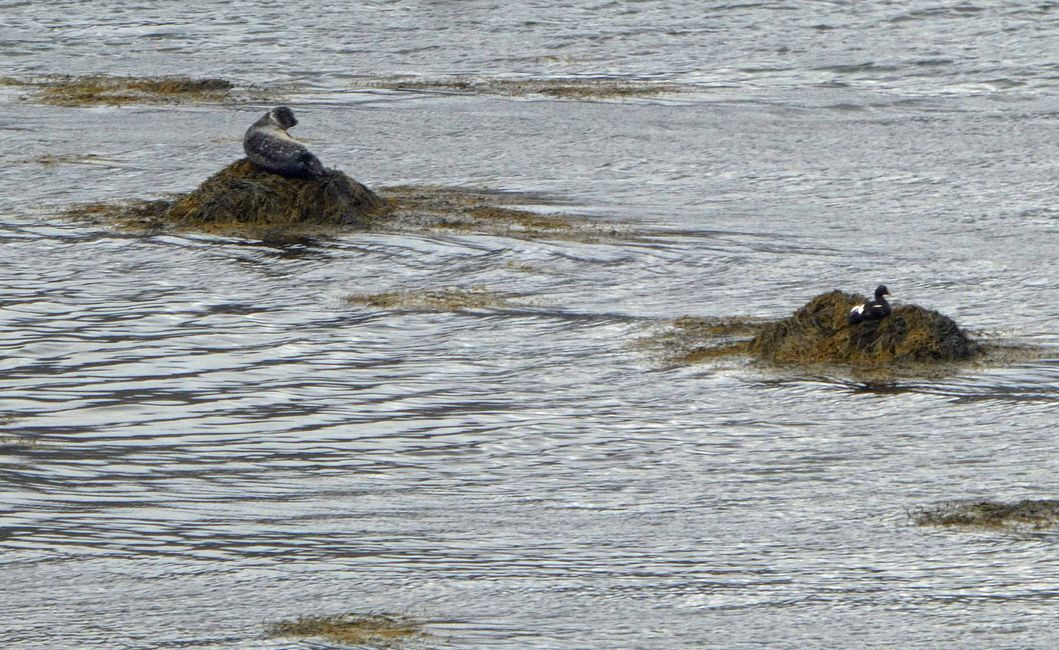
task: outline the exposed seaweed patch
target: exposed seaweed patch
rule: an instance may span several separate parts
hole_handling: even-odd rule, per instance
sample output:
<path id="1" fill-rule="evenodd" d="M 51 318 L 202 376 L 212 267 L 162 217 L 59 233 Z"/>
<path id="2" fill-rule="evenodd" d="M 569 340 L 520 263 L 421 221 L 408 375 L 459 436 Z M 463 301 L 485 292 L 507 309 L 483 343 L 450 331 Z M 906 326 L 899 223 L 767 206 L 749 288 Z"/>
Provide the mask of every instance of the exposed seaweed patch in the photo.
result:
<path id="1" fill-rule="evenodd" d="M 232 163 L 206 180 L 194 191 L 163 199 L 75 205 L 60 213 L 62 217 L 146 232 L 187 231 L 262 239 L 334 236 L 354 229 L 394 233 L 457 232 L 541 239 L 556 239 L 590 242 L 609 240 L 632 240 L 645 236 L 617 224 L 596 222 L 564 214 L 545 214 L 516 207 L 520 201 L 543 202 L 542 197 L 477 189 L 430 186 L 403 186 L 384 188 L 377 194 L 338 170 L 330 169 L 322 179 L 291 179 L 261 169 L 244 159 Z"/>
<path id="2" fill-rule="evenodd" d="M 638 341 L 640 347 L 655 351 L 664 368 L 740 356 L 753 359 L 770 372 L 788 372 L 792 369 L 800 376 L 808 372 L 815 374 L 849 374 L 862 381 L 885 382 L 904 377 L 942 377 L 974 369 L 1008 365 L 1046 358 L 1047 349 L 1022 344 L 972 339 L 950 319 L 936 312 L 911 305 L 896 306 L 892 315 L 881 321 L 849 326 L 845 319 L 849 308 L 863 300 L 858 296 L 835 291 L 815 298 L 788 318 L 780 320 L 741 317 L 731 318 L 699 318 L 687 316 L 676 319 L 659 334 Z"/>
<path id="3" fill-rule="evenodd" d="M 358 646 L 378 648 L 394 648 L 427 635 L 422 622 L 404 616 L 381 614 L 366 615 L 354 614 L 341 614 L 328 616 L 305 616 L 292 620 L 269 624 L 266 629 L 266 634 L 269 638 L 284 637 L 320 637 L 339 643 Z"/>
<path id="4" fill-rule="evenodd" d="M 767 323 L 761 319 L 746 317 L 705 318 L 685 316 L 674 320 L 661 333 L 638 341 L 639 347 L 655 351 L 662 366 L 671 367 L 692 364 L 720 358 L 746 355 L 750 339 Z"/>
<path id="5" fill-rule="evenodd" d="M 63 106 L 116 105 L 139 104 L 216 102 L 228 99 L 235 85 L 230 81 L 216 78 L 166 77 L 136 77 L 97 75 L 84 76 L 52 75 L 24 81 L 10 78 L 3 78 L 4 85 L 16 85 L 34 88 L 36 92 L 32 99 L 39 103 Z"/>
<path id="6" fill-rule="evenodd" d="M 470 289 L 450 288 L 394 291 L 375 294 L 355 294 L 346 298 L 350 303 L 389 310 L 448 312 L 483 309 L 497 309 L 509 306 L 507 296 L 476 287 Z"/>
<path id="7" fill-rule="evenodd" d="M 918 510 L 910 513 L 914 524 L 921 526 L 946 527 L 999 530 L 1040 530 L 1055 527 L 1059 522 L 1059 500 L 1024 500 L 1013 503 L 1007 503 L 983 500 L 971 502 L 953 502 Z"/>
<path id="8" fill-rule="evenodd" d="M 541 96 L 559 99 L 575 100 L 626 99 L 644 98 L 681 92 L 682 87 L 676 84 L 605 77 L 586 77 L 555 79 L 505 79 L 474 77 L 454 77 L 437 79 L 407 78 L 384 78 L 366 79 L 356 82 L 354 86 L 386 89 L 398 91 L 437 92 L 495 95 L 513 97 Z"/>
<path id="9" fill-rule="evenodd" d="M 324 177 L 312 180 L 289 178 L 261 169 L 244 158 L 219 171 L 192 192 L 178 198 L 167 212 L 166 219 L 181 228 L 209 231 L 230 232 L 246 226 L 257 229 L 261 227 L 285 229 L 305 224 L 343 226 L 366 228 L 372 215 L 381 204 L 374 192 L 337 170 L 328 170 Z"/>
<path id="10" fill-rule="evenodd" d="M 847 324 L 847 315 L 851 307 L 862 302 L 864 297 L 835 290 L 815 297 L 791 316 L 765 327 L 752 340 L 748 350 L 759 359 L 780 364 L 836 363 L 858 365 L 884 365 L 967 361 L 979 354 L 979 347 L 951 319 L 935 311 L 912 305 L 895 306 L 890 316 L 878 321 L 870 321 L 851 326 Z"/>

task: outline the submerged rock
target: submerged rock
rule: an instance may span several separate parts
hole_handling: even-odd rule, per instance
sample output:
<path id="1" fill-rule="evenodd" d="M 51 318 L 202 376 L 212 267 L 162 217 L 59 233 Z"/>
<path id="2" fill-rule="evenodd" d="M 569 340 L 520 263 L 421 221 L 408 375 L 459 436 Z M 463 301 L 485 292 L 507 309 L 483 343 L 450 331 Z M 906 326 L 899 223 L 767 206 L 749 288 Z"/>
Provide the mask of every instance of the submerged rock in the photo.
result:
<path id="1" fill-rule="evenodd" d="M 328 169 L 321 178 L 308 179 L 290 178 L 264 170 L 244 158 L 229 165 L 205 181 L 195 190 L 176 199 L 165 213 L 164 219 L 179 227 L 210 230 L 210 226 L 227 226 L 237 224 L 273 227 L 308 225 L 366 226 L 371 213 L 381 204 L 379 197 L 369 189 L 338 170 Z"/>
<path id="2" fill-rule="evenodd" d="M 898 362 L 947 362 L 971 359 L 978 354 L 980 348 L 951 319 L 935 311 L 912 305 L 895 306 L 891 315 L 881 320 L 848 325 L 847 315 L 852 307 L 863 302 L 865 297 L 836 290 L 816 297 L 789 317 L 763 327 L 750 343 L 749 351 L 758 358 L 778 363 L 826 363 L 883 364 Z"/>

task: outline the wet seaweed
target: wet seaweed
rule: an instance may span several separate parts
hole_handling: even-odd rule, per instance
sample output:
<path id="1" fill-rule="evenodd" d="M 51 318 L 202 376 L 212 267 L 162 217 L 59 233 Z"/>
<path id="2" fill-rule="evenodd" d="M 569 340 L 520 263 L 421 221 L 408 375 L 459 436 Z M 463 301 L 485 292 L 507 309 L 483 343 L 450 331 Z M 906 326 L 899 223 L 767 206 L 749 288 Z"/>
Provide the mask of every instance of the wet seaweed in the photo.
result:
<path id="1" fill-rule="evenodd" d="M 193 231 L 258 239 L 293 237 L 328 237 L 352 230 L 369 230 L 377 232 L 457 232 L 543 239 L 557 239 L 591 242 L 620 238 L 631 239 L 642 236 L 622 229 L 616 224 L 597 223 L 563 214 L 544 214 L 515 207 L 518 201 L 543 199 L 521 194 L 436 186 L 401 186 L 381 189 L 378 194 L 337 170 L 330 169 L 323 178 L 307 180 L 289 178 L 271 173 L 242 158 L 208 178 L 194 191 L 164 199 L 76 205 L 60 213 L 62 217 L 142 231 Z"/>
<path id="2" fill-rule="evenodd" d="M 1023 500 L 1013 503 L 982 500 L 970 502 L 951 502 L 910 512 L 914 524 L 921 526 L 987 529 L 996 530 L 1040 530 L 1055 527 L 1059 522 L 1059 500 Z"/>
<path id="3" fill-rule="evenodd" d="M 912 305 L 900 305 L 885 319 L 849 326 L 846 320 L 849 309 L 864 299 L 860 296 L 836 290 L 816 297 L 788 318 L 777 320 L 741 317 L 727 318 L 699 318 L 687 316 L 674 320 L 660 333 L 640 341 L 640 347 L 652 349 L 660 355 L 663 366 L 679 366 L 730 357 L 746 356 L 778 372 L 793 368 L 799 373 L 809 371 L 849 373 L 863 381 L 890 381 L 902 377 L 942 377 L 977 367 L 988 367 L 1036 360 L 1046 356 L 1046 349 L 1014 343 L 979 341 L 971 338 L 951 319 L 935 311 Z"/>
<path id="4" fill-rule="evenodd" d="M 631 99 L 652 97 L 681 92 L 681 86 L 670 83 L 623 79 L 611 77 L 588 77 L 553 79 L 505 79 L 474 77 L 452 77 L 436 79 L 408 78 L 378 78 L 361 80 L 353 84 L 358 87 L 378 88 L 397 91 L 461 93 L 518 97 L 539 96 L 570 100 Z"/>
<path id="5" fill-rule="evenodd" d="M 338 643 L 375 648 L 394 648 L 413 640 L 427 636 L 422 622 L 404 616 L 383 614 L 364 615 L 360 614 L 340 614 L 327 616 L 305 616 L 292 620 L 275 623 L 267 626 L 266 635 L 270 638 L 309 637 L 321 637 Z"/>
<path id="6" fill-rule="evenodd" d="M 209 178 L 193 191 L 170 199 L 125 202 L 112 204 L 96 203 L 73 206 L 62 213 L 63 217 L 111 224 L 121 228 L 148 231 L 195 231 L 215 234 L 245 236 L 260 239 L 279 239 L 332 234 L 351 228 L 368 229 L 373 217 L 384 204 L 374 192 L 337 170 L 328 170 L 324 177 L 317 179 L 295 179 L 268 172 L 241 158 Z"/>
<path id="7" fill-rule="evenodd" d="M 967 361 L 979 353 L 979 347 L 949 318 L 937 312 L 914 305 L 898 305 L 887 318 L 851 326 L 847 324 L 847 314 L 852 307 L 864 301 L 865 297 L 836 290 L 815 297 L 791 316 L 764 327 L 750 343 L 749 352 L 759 359 L 780 364 L 798 364 L 837 363 L 859 365 L 876 365 Z"/>
<path id="8" fill-rule="evenodd" d="M 32 99 L 39 103 L 62 106 L 116 105 L 137 104 L 211 102 L 223 101 L 229 98 L 235 84 L 227 80 L 216 78 L 195 78 L 182 76 L 166 77 L 139 77 L 96 75 L 82 76 L 52 75 L 29 80 L 3 79 L 3 84 L 31 87 L 37 90 Z"/>
<path id="9" fill-rule="evenodd" d="M 496 309 L 508 306 L 508 296 L 476 287 L 469 289 L 452 288 L 434 289 L 406 290 L 369 294 L 353 294 L 346 299 L 351 303 L 388 310 L 424 311 L 437 312 L 454 312 L 467 310 Z"/>
<path id="10" fill-rule="evenodd" d="M 375 193 L 338 170 L 331 169 L 320 179 L 297 179 L 285 177 L 260 168 L 244 158 L 223 169 L 208 179 L 194 191 L 177 199 L 165 215 L 167 219 L 179 227 L 208 231 L 217 230 L 228 232 L 242 226 L 266 226 L 270 228 L 283 228 L 306 224 L 345 226 L 365 228 L 381 202 Z"/>
<path id="11" fill-rule="evenodd" d="M 488 234 L 529 239 L 548 239 L 577 241 L 586 243 L 613 240 L 632 240 L 643 236 L 619 224 L 594 222 L 564 213 L 544 214 L 515 206 L 518 201 L 542 201 L 541 197 L 536 197 L 477 189 L 425 185 L 421 186 L 397 186 L 382 188 L 378 191 L 387 203 L 385 218 L 376 222 L 377 229 L 389 232 L 419 232 L 428 231 Z"/>

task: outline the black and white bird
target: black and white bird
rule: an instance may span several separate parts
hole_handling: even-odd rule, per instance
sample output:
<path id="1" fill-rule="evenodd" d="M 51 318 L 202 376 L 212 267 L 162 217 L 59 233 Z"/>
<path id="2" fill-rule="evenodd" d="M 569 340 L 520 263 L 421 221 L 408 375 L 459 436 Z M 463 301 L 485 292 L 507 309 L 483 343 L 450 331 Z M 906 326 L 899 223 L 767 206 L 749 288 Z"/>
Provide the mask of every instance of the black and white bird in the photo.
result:
<path id="1" fill-rule="evenodd" d="M 886 285 L 879 285 L 875 290 L 874 299 L 865 302 L 852 308 L 848 315 L 848 321 L 850 325 L 858 324 L 864 321 L 873 320 L 880 320 L 891 314 L 891 307 L 883 296 L 890 295 Z"/>

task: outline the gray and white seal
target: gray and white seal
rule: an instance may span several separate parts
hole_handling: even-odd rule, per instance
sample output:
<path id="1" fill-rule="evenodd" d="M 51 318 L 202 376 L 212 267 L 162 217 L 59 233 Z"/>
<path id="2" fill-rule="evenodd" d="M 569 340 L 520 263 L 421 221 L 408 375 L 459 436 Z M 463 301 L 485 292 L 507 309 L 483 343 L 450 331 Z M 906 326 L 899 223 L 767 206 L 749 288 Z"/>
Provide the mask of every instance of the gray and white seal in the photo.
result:
<path id="1" fill-rule="evenodd" d="M 280 106 L 272 109 L 252 125 L 245 134 L 243 144 L 248 159 L 257 166 L 284 176 L 309 179 L 323 177 L 325 171 L 319 159 L 302 144 L 290 136 L 286 130 L 298 124 L 291 109 L 285 106 Z"/>

